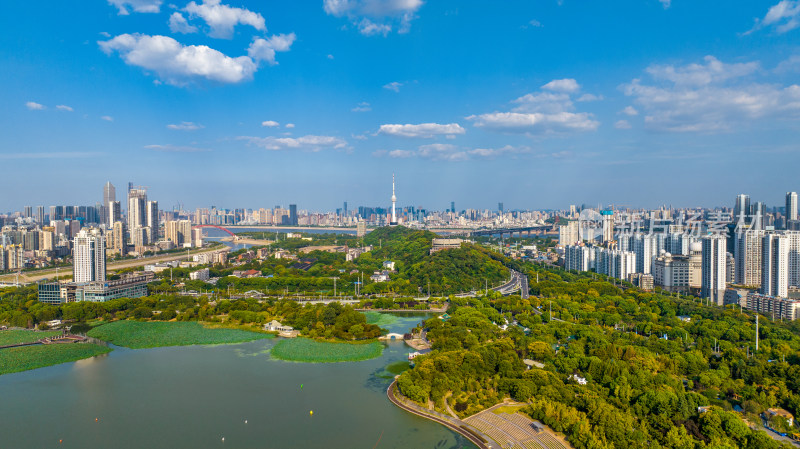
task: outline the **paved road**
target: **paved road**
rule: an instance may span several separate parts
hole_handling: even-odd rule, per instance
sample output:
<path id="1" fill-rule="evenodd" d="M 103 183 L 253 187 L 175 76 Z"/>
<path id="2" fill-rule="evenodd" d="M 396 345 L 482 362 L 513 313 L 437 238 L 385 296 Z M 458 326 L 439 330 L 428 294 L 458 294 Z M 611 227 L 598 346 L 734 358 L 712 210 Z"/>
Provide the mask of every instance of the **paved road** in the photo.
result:
<path id="1" fill-rule="evenodd" d="M 107 264 L 107 271 L 117 270 L 127 268 L 143 266 L 148 264 L 179 260 L 187 257 L 187 253 L 173 253 L 166 255 L 157 256 L 113 262 Z M 56 268 L 50 269 L 20 273 L 19 280 L 20 284 L 26 284 L 49 278 L 55 277 L 56 273 Z M 206 254 L 228 249 L 224 247 L 216 247 L 212 249 L 195 250 L 190 252 L 189 255 Z M 62 267 L 58 269 L 58 276 L 62 278 L 71 278 L 72 274 L 71 267 Z M 0 277 L 0 283 L 12 283 L 16 282 L 16 273 L 7 274 Z"/>

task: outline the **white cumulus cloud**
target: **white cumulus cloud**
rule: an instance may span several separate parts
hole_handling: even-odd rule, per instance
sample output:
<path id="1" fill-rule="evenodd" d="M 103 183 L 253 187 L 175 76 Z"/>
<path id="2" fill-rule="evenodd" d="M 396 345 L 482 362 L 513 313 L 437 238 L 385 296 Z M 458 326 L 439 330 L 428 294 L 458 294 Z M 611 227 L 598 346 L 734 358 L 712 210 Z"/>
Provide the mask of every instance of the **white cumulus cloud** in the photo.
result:
<path id="1" fill-rule="evenodd" d="M 261 125 L 263 127 L 279 127 L 280 125 L 277 121 L 269 120 L 265 121 L 263 121 Z"/>
<path id="2" fill-rule="evenodd" d="M 620 110 L 621 113 L 630 116 L 635 116 L 639 114 L 639 113 L 634 107 L 630 106 L 626 106 L 621 112 Z"/>
<path id="3" fill-rule="evenodd" d="M 401 34 L 409 31 L 411 21 L 416 17 L 416 13 L 423 4 L 423 0 L 323 0 L 323 8 L 327 14 L 337 17 L 346 17 L 362 34 L 367 36 L 380 35 L 385 36 L 395 28 Z"/>
<path id="4" fill-rule="evenodd" d="M 447 124 L 427 123 L 420 124 L 385 124 L 380 126 L 377 134 L 382 134 L 392 136 L 415 138 L 431 138 L 437 135 L 456 135 L 463 134 L 467 131 L 456 123 Z"/>
<path id="5" fill-rule="evenodd" d="M 771 27 L 779 34 L 785 33 L 794 29 L 800 26 L 800 0 L 783 0 L 770 7 L 763 19 L 755 19 L 755 26 L 743 34 L 749 34 L 762 28 L 767 27 Z"/>
<path id="6" fill-rule="evenodd" d="M 137 66 L 156 73 L 161 80 L 170 84 L 183 85 L 193 79 L 200 78 L 225 83 L 236 83 L 250 79 L 257 69 L 257 64 L 249 56 L 230 57 L 205 45 L 191 45 L 185 46 L 170 37 L 157 35 L 153 36 L 137 34 L 124 34 L 107 41 L 98 42 L 104 53 L 110 54 L 116 51 L 127 64 Z"/>
<path id="7" fill-rule="evenodd" d="M 402 88 L 403 84 L 403 83 L 395 81 L 396 82 L 391 82 L 383 86 L 384 89 L 390 90 L 395 92 L 399 92 L 401 86 Z"/>
<path id="8" fill-rule="evenodd" d="M 25 105 L 30 110 L 42 110 L 46 108 L 44 105 L 32 101 L 28 101 Z"/>
<path id="9" fill-rule="evenodd" d="M 192 131 L 204 128 L 204 126 L 193 122 L 184 121 L 178 124 L 168 124 L 166 128 L 173 130 Z"/>
<path id="10" fill-rule="evenodd" d="M 192 0 L 183 10 L 187 12 L 191 18 L 199 17 L 204 20 L 210 28 L 209 36 L 217 38 L 232 38 L 234 27 L 239 24 L 251 26 L 260 31 L 266 31 L 265 19 L 260 14 L 241 8 L 232 7 L 221 3 L 221 0 L 203 0 L 202 4 L 198 4 Z"/>
<path id="11" fill-rule="evenodd" d="M 197 32 L 197 27 L 189 24 L 185 17 L 179 12 L 174 12 L 170 17 L 168 24 L 170 29 L 173 33 L 177 33 L 188 34 Z"/>
<path id="12" fill-rule="evenodd" d="M 542 89 L 558 92 L 574 93 L 580 90 L 580 86 L 575 79 L 560 79 L 558 80 L 553 80 L 542 86 Z"/>
<path id="13" fill-rule="evenodd" d="M 595 131 L 599 126 L 599 122 L 595 120 L 592 114 L 584 112 L 575 112 L 575 108 L 572 95 L 577 94 L 581 88 L 575 79 L 562 79 L 552 81 L 542 86 L 542 91 L 530 93 L 516 99 L 511 102 L 517 106 L 508 112 L 497 111 L 490 113 L 471 115 L 467 117 L 477 127 L 493 131 L 514 133 L 537 134 L 546 134 L 566 132 L 576 132 Z M 600 97 L 593 96 L 587 99 L 584 93 L 577 101 L 598 101 Z"/>
<path id="14" fill-rule="evenodd" d="M 256 61 L 267 61 L 270 65 L 278 64 L 275 60 L 275 53 L 289 51 L 291 46 L 296 39 L 294 32 L 289 34 L 281 34 L 272 36 L 268 39 L 256 38 L 251 44 L 248 49 L 248 55 Z"/>
<path id="15" fill-rule="evenodd" d="M 800 118 L 800 85 L 783 86 L 757 80 L 764 75 L 758 62 L 726 64 L 709 55 L 703 64 L 689 64 L 685 66 L 659 65 L 650 67 L 646 71 L 652 78 L 651 82 L 635 79 L 621 87 L 623 92 L 634 99 L 635 103 L 643 110 L 645 127 L 652 130 L 671 132 L 722 132 L 732 130 L 760 119 L 775 118 L 786 120 Z"/>
<path id="16" fill-rule="evenodd" d="M 109 4 L 118 8 L 119 15 L 128 15 L 130 11 L 142 13 L 159 13 L 162 0 L 108 0 Z"/>
<path id="17" fill-rule="evenodd" d="M 73 112 L 75 110 L 71 107 L 66 105 L 58 105 L 57 104 L 56 109 L 69 112 Z"/>
<path id="18" fill-rule="evenodd" d="M 620 129 L 631 129 L 632 125 L 626 120 L 619 120 L 614 124 L 615 128 Z"/>
<path id="19" fill-rule="evenodd" d="M 240 137 L 239 140 L 245 140 L 254 145 L 267 150 L 288 150 L 319 151 L 326 149 L 345 149 L 347 146 L 347 142 L 339 137 L 329 136 L 307 135 L 298 138 L 284 137 L 280 138 L 274 137 Z"/>

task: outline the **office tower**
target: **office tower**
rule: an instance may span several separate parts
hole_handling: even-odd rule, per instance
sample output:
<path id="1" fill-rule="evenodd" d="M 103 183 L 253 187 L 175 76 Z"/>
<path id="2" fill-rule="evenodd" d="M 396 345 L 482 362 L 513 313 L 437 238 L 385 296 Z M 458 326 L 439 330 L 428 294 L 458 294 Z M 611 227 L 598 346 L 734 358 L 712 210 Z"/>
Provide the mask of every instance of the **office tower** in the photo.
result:
<path id="1" fill-rule="evenodd" d="M 107 206 L 108 225 L 111 229 L 116 222 L 121 222 L 121 207 L 119 201 L 110 201 Z"/>
<path id="2" fill-rule="evenodd" d="M 147 201 L 146 206 L 146 226 L 150 228 L 150 234 L 148 237 L 148 241 L 152 244 L 158 240 L 159 226 L 159 218 L 158 201 Z"/>
<path id="3" fill-rule="evenodd" d="M 788 297 L 788 273 L 789 251 L 789 239 L 786 235 L 768 233 L 763 238 L 762 249 L 761 294 L 778 297 Z"/>
<path id="4" fill-rule="evenodd" d="M 60 218 L 57 217 L 57 206 L 50 206 L 49 209 L 49 214 L 48 219 L 51 221 L 59 220 Z"/>
<path id="5" fill-rule="evenodd" d="M 454 201 L 451 201 L 450 211 L 451 213 L 455 213 L 455 208 Z"/>
<path id="6" fill-rule="evenodd" d="M 342 215 L 346 217 L 348 214 L 348 205 L 347 201 L 344 201 L 343 206 L 343 213 Z"/>
<path id="7" fill-rule="evenodd" d="M 103 204 L 107 205 L 112 201 L 116 201 L 116 193 L 115 188 L 109 181 L 104 185 L 103 194 Z"/>
<path id="8" fill-rule="evenodd" d="M 498 210 L 501 216 L 504 212 L 504 206 L 503 202 L 499 202 L 498 205 Z"/>
<path id="9" fill-rule="evenodd" d="M 579 229 L 579 221 L 570 221 L 565 225 L 559 226 L 559 245 L 563 247 L 569 245 L 573 245 L 580 240 Z"/>
<path id="10" fill-rule="evenodd" d="M 101 230 L 96 228 L 87 228 L 81 230 L 75 237 L 74 241 L 73 252 L 74 263 L 73 270 L 73 280 L 78 283 L 87 282 L 102 281 L 106 281 L 106 272 L 105 249 L 104 237 Z"/>
<path id="11" fill-rule="evenodd" d="M 128 210 L 127 222 L 128 224 L 128 231 L 132 233 L 136 228 L 147 226 L 147 221 L 146 208 L 147 198 L 146 189 L 142 188 L 134 188 L 129 191 Z"/>
<path id="12" fill-rule="evenodd" d="M 797 192 L 787 192 L 786 197 L 786 201 L 785 212 L 786 220 L 798 220 L 798 196 Z"/>
<path id="13" fill-rule="evenodd" d="M 710 235 L 702 238 L 702 272 L 701 295 L 704 298 L 708 298 L 717 305 L 722 305 L 726 286 L 726 244 L 724 236 L 716 235 Z"/>
<path id="14" fill-rule="evenodd" d="M 750 221 L 751 225 L 751 229 L 760 230 L 765 230 L 766 207 L 764 202 L 755 202 L 751 207 L 751 217 Z"/>
<path id="15" fill-rule="evenodd" d="M 293 226 L 297 226 L 298 224 L 297 207 L 295 204 L 290 204 L 289 207 L 289 224 Z"/>
<path id="16" fill-rule="evenodd" d="M 44 206 L 39 205 L 41 206 L 37 206 L 36 217 L 36 222 L 43 226 L 45 218 L 44 210 Z"/>
<path id="17" fill-rule="evenodd" d="M 25 218 L 31 218 L 33 217 L 32 206 L 24 206 L 24 214 Z"/>
<path id="18" fill-rule="evenodd" d="M 121 256 L 125 256 L 127 253 L 127 233 L 126 224 L 119 220 L 113 223 L 112 234 L 113 245 L 112 248 Z M 116 200 L 114 203 L 119 204 Z"/>
<path id="19" fill-rule="evenodd" d="M 750 213 L 750 199 L 749 195 L 740 194 L 737 195 L 734 207 L 733 216 L 734 222 L 738 224 L 744 224 L 749 223 L 747 215 Z"/>
<path id="20" fill-rule="evenodd" d="M 736 242 L 735 255 L 736 275 L 735 280 L 736 284 L 748 286 L 760 286 L 761 280 L 762 256 L 762 241 L 765 234 L 764 230 L 757 230 L 749 229 L 741 232 L 737 235 Z"/>

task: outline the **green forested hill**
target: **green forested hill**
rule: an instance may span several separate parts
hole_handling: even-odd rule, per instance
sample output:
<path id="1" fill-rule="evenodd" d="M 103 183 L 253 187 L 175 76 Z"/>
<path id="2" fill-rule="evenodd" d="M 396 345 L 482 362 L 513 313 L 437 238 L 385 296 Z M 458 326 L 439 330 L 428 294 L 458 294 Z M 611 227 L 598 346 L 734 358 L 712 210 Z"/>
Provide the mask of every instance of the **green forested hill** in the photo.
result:
<path id="1" fill-rule="evenodd" d="M 509 262 L 504 257 L 481 246 L 465 242 L 461 248 L 445 250 L 430 254 L 431 240 L 439 236 L 431 232 L 414 230 L 400 226 L 379 228 L 365 236 L 365 243 L 374 247 L 373 251 L 363 255 L 357 260 L 358 265 L 368 270 L 380 268 L 379 263 L 385 260 L 395 261 L 398 273 L 392 276 L 393 281 L 389 283 L 369 285 L 364 293 L 392 290 L 399 292 L 415 293 L 420 286 L 426 292 L 429 284 L 432 294 L 449 294 L 484 288 L 487 283 L 490 287 L 508 279 L 509 271 L 503 264 Z"/>

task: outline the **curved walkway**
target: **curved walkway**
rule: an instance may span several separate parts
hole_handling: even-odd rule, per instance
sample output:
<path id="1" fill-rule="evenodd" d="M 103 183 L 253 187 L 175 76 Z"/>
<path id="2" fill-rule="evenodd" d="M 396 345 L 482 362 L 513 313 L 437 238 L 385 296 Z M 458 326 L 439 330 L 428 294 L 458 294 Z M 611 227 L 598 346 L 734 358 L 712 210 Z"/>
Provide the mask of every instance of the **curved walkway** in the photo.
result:
<path id="1" fill-rule="evenodd" d="M 501 449 L 502 446 L 494 441 L 482 432 L 478 430 L 458 419 L 446 416 L 426 409 L 414 403 L 400 394 L 396 392 L 396 380 L 394 380 L 387 390 L 387 395 L 390 401 L 401 409 L 416 415 L 441 424 L 458 433 L 468 439 L 480 449 Z"/>

